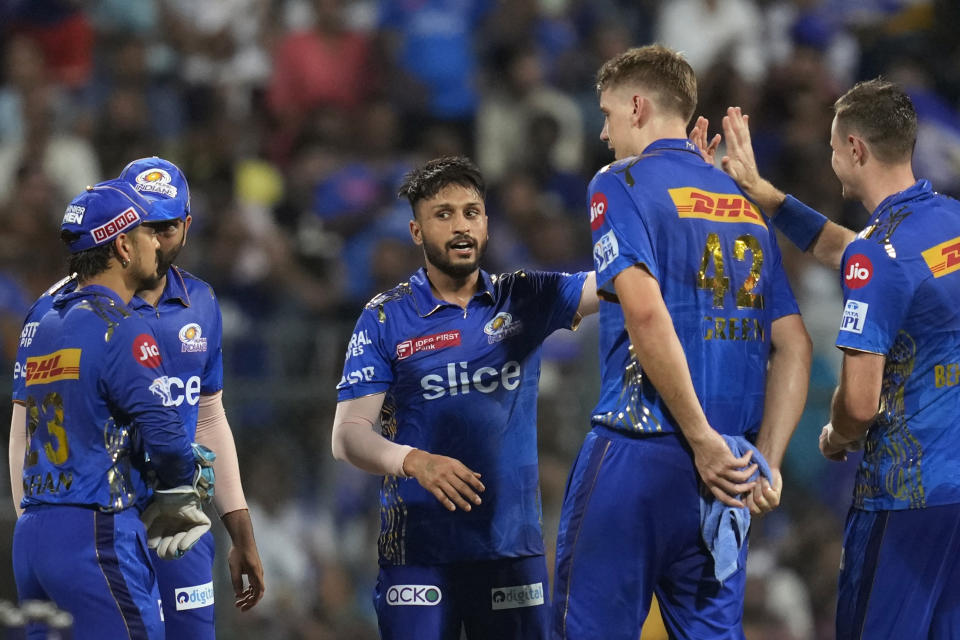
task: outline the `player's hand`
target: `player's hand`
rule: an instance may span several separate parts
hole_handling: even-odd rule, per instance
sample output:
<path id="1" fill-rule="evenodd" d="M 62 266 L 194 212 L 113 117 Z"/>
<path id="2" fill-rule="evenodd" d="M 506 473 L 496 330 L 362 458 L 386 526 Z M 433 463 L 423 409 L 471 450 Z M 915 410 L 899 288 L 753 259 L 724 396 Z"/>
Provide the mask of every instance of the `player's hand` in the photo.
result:
<path id="1" fill-rule="evenodd" d="M 750 463 L 753 454 L 752 450 L 738 458 L 734 456 L 723 437 L 712 428 L 705 438 L 695 443 L 691 442 L 694 454 L 696 468 L 704 484 L 715 497 L 726 505 L 734 507 L 743 507 L 744 505 L 739 498 L 742 494 L 752 490 L 757 483 L 749 480 L 758 469 L 757 463 Z"/>
<path id="2" fill-rule="evenodd" d="M 759 482 L 746 497 L 746 504 L 750 511 L 752 516 L 761 516 L 774 510 L 779 506 L 783 484 L 781 474 L 779 469 L 771 467 L 770 471 L 773 478 L 773 484 L 767 481 L 766 477 L 761 477 Z"/>
<path id="3" fill-rule="evenodd" d="M 253 529 L 247 509 L 240 509 L 223 515 L 222 521 L 230 536 L 232 544 L 228 554 L 228 565 L 235 596 L 235 606 L 242 611 L 247 611 L 257 604 L 263 596 L 265 589 L 264 575 L 261 561 L 253 534 Z M 246 577 L 246 586 L 244 586 L 244 577 Z"/>
<path id="4" fill-rule="evenodd" d="M 756 164 L 749 128 L 749 116 L 742 113 L 740 107 L 728 107 L 726 116 L 722 119 L 722 127 L 726 141 L 726 153 L 721 160 L 722 168 L 749 196 L 752 192 L 761 179 Z"/>
<path id="5" fill-rule="evenodd" d="M 844 440 L 835 432 L 831 423 L 827 423 L 822 429 L 819 439 L 819 447 L 822 455 L 829 460 L 842 462 L 847 460 L 847 453 L 857 451 L 861 449 L 863 445 L 863 440 Z"/>
<path id="6" fill-rule="evenodd" d="M 403 470 L 406 475 L 417 479 L 421 486 L 432 494 L 447 510 L 454 511 L 458 508 L 469 512 L 473 505 L 481 504 L 479 493 L 486 489 L 479 479 L 480 475 L 467 467 L 457 459 L 433 454 L 414 448 L 403 461 Z"/>
<path id="7" fill-rule="evenodd" d="M 705 161 L 711 165 L 715 164 L 715 160 L 716 152 L 721 141 L 721 134 L 716 134 L 709 144 L 707 142 L 709 121 L 704 116 L 699 116 L 694 126 L 690 131 L 688 138 L 692 142 L 699 148 Z"/>
<path id="8" fill-rule="evenodd" d="M 155 549 L 160 558 L 167 560 L 181 558 L 211 528 L 211 521 L 202 509 L 200 496 L 193 487 L 185 485 L 177 488 L 155 491 L 151 503 L 141 515 L 141 519 L 146 527 L 148 548 Z"/>

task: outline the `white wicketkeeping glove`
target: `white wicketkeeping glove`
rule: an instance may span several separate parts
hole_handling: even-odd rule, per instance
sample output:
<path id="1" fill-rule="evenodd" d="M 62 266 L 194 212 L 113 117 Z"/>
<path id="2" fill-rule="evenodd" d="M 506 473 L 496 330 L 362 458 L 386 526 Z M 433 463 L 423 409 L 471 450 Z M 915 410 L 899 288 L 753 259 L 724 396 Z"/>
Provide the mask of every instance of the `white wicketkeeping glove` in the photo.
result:
<path id="1" fill-rule="evenodd" d="M 140 517 L 147 530 L 148 546 L 156 551 L 159 557 L 166 560 L 181 558 L 211 527 L 211 521 L 203 511 L 200 496 L 194 487 L 187 485 L 174 488 L 154 491 L 153 500 Z"/>

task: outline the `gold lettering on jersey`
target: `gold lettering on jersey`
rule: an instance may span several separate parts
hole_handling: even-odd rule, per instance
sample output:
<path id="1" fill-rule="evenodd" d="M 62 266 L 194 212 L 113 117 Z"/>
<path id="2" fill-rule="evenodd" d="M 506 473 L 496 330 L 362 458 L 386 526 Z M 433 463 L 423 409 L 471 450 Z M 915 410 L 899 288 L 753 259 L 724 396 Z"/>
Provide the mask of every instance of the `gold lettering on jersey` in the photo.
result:
<path id="1" fill-rule="evenodd" d="M 718 340 L 743 341 L 764 341 L 765 337 L 764 327 L 759 319 L 750 317 L 721 317 L 703 316 L 703 339 L 707 341 Z"/>
<path id="2" fill-rule="evenodd" d="M 25 496 L 35 496 L 43 494 L 51 494 L 69 491 L 72 485 L 73 479 L 72 473 L 60 471 L 55 475 L 52 471 L 45 474 L 34 474 L 23 477 L 22 482 L 23 492 Z"/>
<path id="3" fill-rule="evenodd" d="M 934 382 L 936 388 L 949 387 L 953 387 L 960 383 L 960 363 L 948 363 L 946 364 L 937 364 L 934 368 Z"/>
<path id="4" fill-rule="evenodd" d="M 767 228 L 759 208 L 741 195 L 714 193 L 690 187 L 668 189 L 680 218 L 694 218 L 722 222 L 752 223 Z"/>
<path id="5" fill-rule="evenodd" d="M 922 255 L 928 267 L 935 278 L 938 278 L 960 270 L 960 236 L 959 236 L 941 243 L 922 252 Z"/>
<path id="6" fill-rule="evenodd" d="M 77 348 L 60 349 L 50 354 L 28 357 L 26 363 L 26 386 L 48 383 L 60 380 L 79 379 L 81 349 Z"/>

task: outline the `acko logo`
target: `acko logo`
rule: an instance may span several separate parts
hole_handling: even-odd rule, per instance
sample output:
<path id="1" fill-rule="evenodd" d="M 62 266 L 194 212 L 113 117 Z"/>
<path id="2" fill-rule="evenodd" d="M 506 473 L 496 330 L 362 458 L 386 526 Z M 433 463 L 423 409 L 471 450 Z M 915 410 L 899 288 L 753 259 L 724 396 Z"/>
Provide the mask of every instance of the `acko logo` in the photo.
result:
<path id="1" fill-rule="evenodd" d="M 438 587 L 431 585 L 393 585 L 386 591 L 386 600 L 388 605 L 393 606 L 436 606 L 442 599 L 442 592 Z"/>
<path id="2" fill-rule="evenodd" d="M 130 207 L 106 223 L 98 227 L 94 228 L 91 232 L 95 242 L 99 244 L 119 234 L 135 224 L 140 220 L 140 216 L 133 207 Z"/>
<path id="3" fill-rule="evenodd" d="M 868 284 L 872 277 L 873 267 L 872 263 L 868 257 L 863 254 L 853 254 L 847 261 L 844 273 L 844 278 L 846 286 L 851 289 L 858 289 Z"/>
<path id="4" fill-rule="evenodd" d="M 869 304 L 853 300 L 848 300 L 845 306 L 841 324 L 840 330 L 858 334 L 862 334 L 866 317 L 868 312 Z"/>
<path id="5" fill-rule="evenodd" d="M 512 609 L 542 605 L 545 601 L 542 582 L 532 584 L 493 588 L 491 592 L 491 606 L 492 610 Z"/>
<path id="6" fill-rule="evenodd" d="M 605 195 L 601 192 L 597 192 L 592 196 L 590 206 L 590 224 L 593 231 L 598 230 L 603 224 L 608 206 L 608 201 Z"/>
<path id="7" fill-rule="evenodd" d="M 160 354 L 159 348 L 153 336 L 144 333 L 137 336 L 133 343 L 132 350 L 133 355 L 139 364 L 149 368 L 155 368 L 161 365 L 162 361 Z"/>
<path id="8" fill-rule="evenodd" d="M 160 398 L 165 406 L 173 407 L 182 405 L 185 400 L 188 405 L 197 405 L 200 395 L 201 381 L 199 376 L 191 376 L 185 383 L 181 378 L 172 376 L 163 376 L 154 379 L 149 388 L 152 393 Z"/>
<path id="9" fill-rule="evenodd" d="M 446 379 L 441 374 L 431 374 L 424 376 L 421 380 L 421 386 L 424 391 L 423 398 L 427 400 L 435 400 L 448 394 L 452 396 L 468 394 L 472 388 L 482 393 L 492 393 L 501 387 L 509 391 L 515 390 L 519 386 L 521 377 L 521 367 L 518 361 L 507 361 L 500 370 L 487 366 L 480 367 L 471 373 L 468 369 L 469 363 L 462 361 L 457 363 L 448 363 L 446 367 Z"/>
<path id="10" fill-rule="evenodd" d="M 175 595 L 176 607 L 177 611 L 195 609 L 214 605 L 214 597 L 213 582 L 208 583 L 194 586 L 175 588 Z"/>

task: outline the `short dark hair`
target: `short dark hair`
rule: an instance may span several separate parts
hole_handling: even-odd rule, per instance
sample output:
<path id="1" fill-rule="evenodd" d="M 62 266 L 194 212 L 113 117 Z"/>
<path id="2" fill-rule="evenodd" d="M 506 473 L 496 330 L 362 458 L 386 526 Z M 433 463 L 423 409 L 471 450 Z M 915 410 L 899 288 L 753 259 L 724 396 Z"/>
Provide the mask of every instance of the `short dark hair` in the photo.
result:
<path id="1" fill-rule="evenodd" d="M 106 244 L 93 247 L 70 255 L 68 263 L 68 273 L 76 273 L 78 281 L 83 282 L 106 271 L 109 267 L 110 259 L 116 255 L 114 241 Z M 61 240 L 68 246 L 83 234 L 69 231 L 61 231 Z"/>
<path id="2" fill-rule="evenodd" d="M 640 85 L 657 94 L 659 105 L 689 121 L 695 110 L 697 102 L 697 83 L 695 74 L 691 66 L 680 54 L 660 45 L 649 45 L 644 47 L 632 48 L 612 58 L 603 64 L 597 74 L 597 93 L 616 86 L 628 84 Z"/>
<path id="3" fill-rule="evenodd" d="M 408 200 L 415 216 L 417 202 L 433 197 L 447 186 L 454 184 L 475 190 L 483 200 L 486 194 L 486 186 L 479 168 L 466 156 L 447 156 L 434 159 L 406 174 L 397 196 Z"/>
<path id="4" fill-rule="evenodd" d="M 864 138 L 880 161 L 890 163 L 907 161 L 911 158 L 917 137 L 917 116 L 910 97 L 898 86 L 881 78 L 858 83 L 837 100 L 834 105 L 838 129 L 847 132 L 855 132 Z"/>

